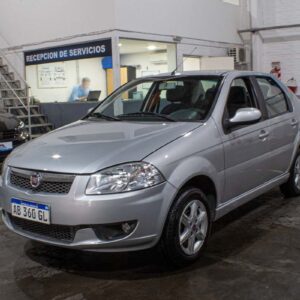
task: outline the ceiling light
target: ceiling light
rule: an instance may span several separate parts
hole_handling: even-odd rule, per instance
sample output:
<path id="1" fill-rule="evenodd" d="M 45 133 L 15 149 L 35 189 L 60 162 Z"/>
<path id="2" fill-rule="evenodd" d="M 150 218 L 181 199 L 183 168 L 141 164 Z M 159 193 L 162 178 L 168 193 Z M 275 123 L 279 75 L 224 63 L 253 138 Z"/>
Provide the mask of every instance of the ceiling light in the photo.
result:
<path id="1" fill-rule="evenodd" d="M 157 49 L 158 48 L 154 45 L 150 45 L 146 48 L 150 51 L 153 51 Z"/>
<path id="2" fill-rule="evenodd" d="M 122 45 L 122 43 L 118 43 L 118 46 L 121 47 Z"/>

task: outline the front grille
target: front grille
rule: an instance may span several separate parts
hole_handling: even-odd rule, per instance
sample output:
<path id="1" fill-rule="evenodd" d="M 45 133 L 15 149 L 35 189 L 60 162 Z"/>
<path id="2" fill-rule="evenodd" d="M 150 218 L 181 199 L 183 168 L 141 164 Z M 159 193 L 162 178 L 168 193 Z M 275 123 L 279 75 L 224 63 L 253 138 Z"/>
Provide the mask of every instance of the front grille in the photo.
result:
<path id="1" fill-rule="evenodd" d="M 31 185 L 31 181 L 30 179 L 33 174 L 36 174 L 36 172 L 23 170 L 12 168 L 10 171 L 10 184 L 15 187 L 19 188 L 23 190 L 29 190 L 33 192 L 39 193 L 62 194 L 68 194 L 70 190 L 75 177 L 74 175 L 55 174 L 42 172 L 38 172 L 41 177 L 41 182 L 39 186 L 35 188 Z"/>
<path id="2" fill-rule="evenodd" d="M 70 243 L 74 241 L 75 235 L 79 227 L 74 226 L 54 225 L 55 224 L 49 225 L 35 222 L 18 218 L 13 216 L 9 214 L 9 217 L 12 225 L 16 230 L 21 231 L 25 233 L 32 234 L 42 237 L 46 237 L 60 241 Z"/>
<path id="3" fill-rule="evenodd" d="M 16 131 L 14 128 L 13 130 L 9 130 L 3 131 L 0 133 L 0 139 L 3 140 L 14 140 L 16 136 Z"/>

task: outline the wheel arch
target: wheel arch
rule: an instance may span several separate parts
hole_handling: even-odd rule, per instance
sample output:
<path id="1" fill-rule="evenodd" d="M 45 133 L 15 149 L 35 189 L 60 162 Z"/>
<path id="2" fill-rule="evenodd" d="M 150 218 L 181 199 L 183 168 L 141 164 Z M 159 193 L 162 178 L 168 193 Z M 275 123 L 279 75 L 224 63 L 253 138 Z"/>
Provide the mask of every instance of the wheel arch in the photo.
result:
<path id="1" fill-rule="evenodd" d="M 176 189 L 176 192 L 173 196 L 171 200 L 167 205 L 164 210 L 162 218 L 164 219 L 164 225 L 165 223 L 169 212 L 180 194 L 183 191 L 189 187 L 199 188 L 205 195 L 209 203 L 209 208 L 211 212 L 211 217 L 214 221 L 217 206 L 220 201 L 220 195 L 222 194 L 224 186 L 224 175 L 223 171 L 218 172 L 215 165 L 211 161 L 204 157 L 194 156 L 183 161 L 174 169 L 172 171 L 167 178 L 167 181 L 173 185 Z"/>
<path id="2" fill-rule="evenodd" d="M 217 190 L 214 182 L 209 176 L 205 175 L 197 175 L 191 178 L 182 185 L 178 192 L 178 194 L 184 190 L 190 187 L 192 187 L 200 189 L 205 195 L 207 199 L 210 206 L 210 209 L 214 216 L 217 204 Z"/>

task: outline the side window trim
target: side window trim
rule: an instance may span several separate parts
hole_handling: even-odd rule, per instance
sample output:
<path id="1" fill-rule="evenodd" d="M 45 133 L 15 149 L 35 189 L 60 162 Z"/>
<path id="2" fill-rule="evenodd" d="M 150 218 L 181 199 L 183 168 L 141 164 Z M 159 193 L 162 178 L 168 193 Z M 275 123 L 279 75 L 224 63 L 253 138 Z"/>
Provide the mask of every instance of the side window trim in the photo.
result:
<path id="1" fill-rule="evenodd" d="M 254 80 L 255 80 L 258 92 L 259 96 L 260 94 L 261 101 L 263 101 L 265 109 L 266 109 L 266 115 L 268 119 L 272 119 L 283 115 L 286 114 L 293 112 L 293 108 L 291 103 L 287 96 L 285 91 L 283 89 L 271 76 L 267 76 L 259 75 L 260 76 L 255 76 Z M 281 92 L 283 94 L 288 110 L 282 113 L 278 114 L 274 116 L 270 116 L 268 112 L 266 102 L 258 81 L 259 78 L 267 80 L 271 80 Z"/>
<path id="2" fill-rule="evenodd" d="M 251 76 L 250 79 L 255 95 L 256 98 L 258 103 L 259 108 L 262 114 L 262 121 L 265 120 L 269 119 L 269 118 L 266 106 L 261 89 L 260 88 L 255 76 Z"/>
<path id="3" fill-rule="evenodd" d="M 233 78 L 231 82 L 226 101 L 224 108 L 222 119 L 222 126 L 224 134 L 227 135 L 231 133 L 233 131 L 245 128 L 245 126 L 235 128 L 237 129 L 228 131 L 225 127 L 225 123 L 226 119 L 228 116 L 227 105 L 231 87 L 235 80 L 241 79 L 245 82 L 247 89 L 251 88 L 247 91 L 250 92 L 254 102 L 256 108 L 261 109 L 261 104 L 259 100 L 255 89 L 255 85 L 253 85 L 253 76 L 238 76 L 234 78 Z M 265 120 L 264 115 L 260 122 Z M 248 127 L 252 125 L 247 125 L 246 127 Z"/>

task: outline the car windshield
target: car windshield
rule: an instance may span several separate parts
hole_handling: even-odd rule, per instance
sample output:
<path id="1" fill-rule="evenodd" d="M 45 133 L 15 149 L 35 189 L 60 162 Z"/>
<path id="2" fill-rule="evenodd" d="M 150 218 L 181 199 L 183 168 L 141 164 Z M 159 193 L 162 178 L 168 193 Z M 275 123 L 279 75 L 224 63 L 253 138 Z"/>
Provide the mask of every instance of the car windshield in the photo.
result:
<path id="1" fill-rule="evenodd" d="M 164 121 L 169 122 L 184 121 L 197 121 L 204 120 L 207 116 L 215 100 L 221 81 L 221 76 L 197 76 L 193 77 L 189 76 L 178 78 L 165 78 L 144 79 L 136 80 L 125 85 L 112 94 L 99 106 L 86 117 L 89 119 L 103 119 L 111 121 L 122 121 L 126 120 L 143 121 Z"/>

